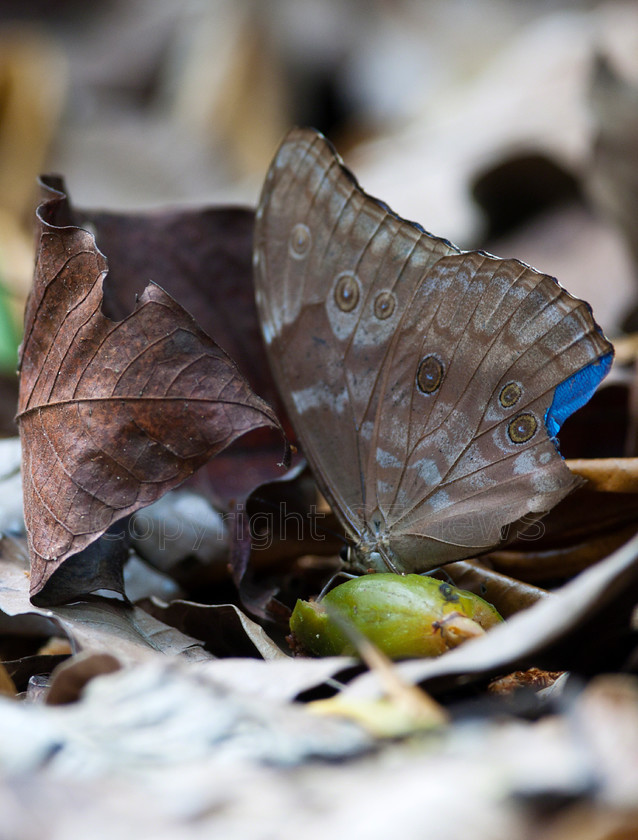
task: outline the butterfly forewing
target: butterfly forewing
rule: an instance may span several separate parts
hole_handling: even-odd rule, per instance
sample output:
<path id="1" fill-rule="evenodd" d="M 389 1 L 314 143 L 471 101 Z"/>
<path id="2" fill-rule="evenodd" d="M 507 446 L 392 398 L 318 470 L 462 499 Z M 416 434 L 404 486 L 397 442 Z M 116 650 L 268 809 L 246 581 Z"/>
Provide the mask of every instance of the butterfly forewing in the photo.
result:
<path id="1" fill-rule="evenodd" d="M 499 542 L 503 528 L 529 515 L 546 512 L 576 485 L 545 428 L 557 385 L 612 352 L 585 304 L 571 297 L 552 279 L 514 260 L 501 260 L 479 252 L 460 253 L 454 246 L 399 218 L 383 204 L 365 194 L 322 136 L 310 129 L 296 129 L 285 139 L 269 171 L 257 215 L 255 257 L 257 300 L 271 364 L 301 444 L 320 485 L 356 543 L 361 567 L 388 565 L 399 570 L 421 570 L 482 551 Z"/>
<path id="2" fill-rule="evenodd" d="M 320 485 L 350 530 L 358 533 L 365 520 L 364 478 L 371 434 L 369 415 L 389 342 L 401 311 L 393 286 L 414 284 L 440 256 L 456 252 L 452 246 L 402 222 L 381 205 L 368 198 L 344 169 L 325 140 L 313 131 L 292 131 L 278 152 L 268 175 L 257 215 L 255 254 L 257 300 L 271 363 L 304 452 L 315 469 Z M 429 250 L 417 246 L 424 237 L 432 244 Z M 390 291 L 393 295 L 377 301 L 379 291 Z"/>

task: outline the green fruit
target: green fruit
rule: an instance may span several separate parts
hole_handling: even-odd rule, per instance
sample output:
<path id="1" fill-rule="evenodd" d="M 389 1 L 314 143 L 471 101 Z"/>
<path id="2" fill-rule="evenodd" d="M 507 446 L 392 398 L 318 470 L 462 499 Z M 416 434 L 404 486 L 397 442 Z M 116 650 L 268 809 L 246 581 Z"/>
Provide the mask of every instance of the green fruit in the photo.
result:
<path id="1" fill-rule="evenodd" d="M 436 656 L 470 638 L 478 635 L 503 620 L 495 608 L 477 595 L 432 578 L 415 574 L 401 575 L 389 573 L 362 575 L 331 590 L 320 602 L 298 600 L 290 620 L 294 646 L 314 655 L 324 656 L 356 653 L 355 647 L 342 628 L 349 622 L 391 659 Z"/>

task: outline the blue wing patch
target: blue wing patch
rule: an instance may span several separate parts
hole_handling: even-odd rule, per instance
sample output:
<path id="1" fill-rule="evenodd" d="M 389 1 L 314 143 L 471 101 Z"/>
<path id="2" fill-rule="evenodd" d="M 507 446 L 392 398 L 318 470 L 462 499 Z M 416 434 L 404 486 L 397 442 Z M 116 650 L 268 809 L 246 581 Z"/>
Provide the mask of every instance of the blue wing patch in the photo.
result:
<path id="1" fill-rule="evenodd" d="M 552 403 L 545 415 L 545 424 L 551 438 L 556 437 L 561 426 L 569 416 L 588 402 L 599 384 L 609 371 L 613 358 L 613 351 L 593 362 L 568 378 L 555 389 Z"/>

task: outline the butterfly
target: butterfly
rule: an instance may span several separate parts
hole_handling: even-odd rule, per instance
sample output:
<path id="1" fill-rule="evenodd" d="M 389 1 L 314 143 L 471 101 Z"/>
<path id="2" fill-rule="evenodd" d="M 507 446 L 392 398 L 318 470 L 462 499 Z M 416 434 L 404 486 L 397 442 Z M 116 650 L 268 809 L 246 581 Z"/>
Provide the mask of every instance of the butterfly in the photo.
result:
<path id="1" fill-rule="evenodd" d="M 271 368 L 304 454 L 323 493 L 340 520 L 351 546 L 348 563 L 357 571 L 421 572 L 487 551 L 546 513 L 581 482 L 566 466 L 557 448 L 556 435 L 563 421 L 587 401 L 612 364 L 613 349 L 594 320 L 589 304 L 573 297 L 552 278 L 514 259 L 501 259 L 481 251 L 463 251 L 393 212 L 386 204 L 366 194 L 321 133 L 301 127 L 286 135 L 268 171 L 257 212 L 253 256 L 257 306 Z"/>

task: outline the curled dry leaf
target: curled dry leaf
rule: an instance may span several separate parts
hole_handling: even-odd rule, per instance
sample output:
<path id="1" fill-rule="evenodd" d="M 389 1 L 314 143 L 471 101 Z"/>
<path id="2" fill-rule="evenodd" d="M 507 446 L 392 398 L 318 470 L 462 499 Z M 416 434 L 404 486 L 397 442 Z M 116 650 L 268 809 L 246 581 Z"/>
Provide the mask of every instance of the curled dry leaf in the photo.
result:
<path id="1" fill-rule="evenodd" d="M 612 493 L 638 493 L 638 458 L 602 458 L 600 459 L 571 459 L 566 462 L 570 470 L 588 481 L 588 489 Z"/>
<path id="2" fill-rule="evenodd" d="M 99 653 L 83 652 L 60 664 L 52 674 L 50 686 L 44 701 L 49 705 L 61 705 L 77 701 L 83 690 L 90 681 L 96 676 L 115 672 L 121 668 L 121 664 L 117 658 L 108 653 Z"/>
<path id="3" fill-rule="evenodd" d="M 269 637 L 263 628 L 252 620 L 233 604 L 201 604 L 185 600 L 174 600 L 169 605 L 154 597 L 142 602 L 139 606 L 155 618 L 205 643 L 207 649 L 216 657 L 262 657 L 267 660 L 272 659 L 286 658 L 286 654 Z"/>
<path id="4" fill-rule="evenodd" d="M 609 555 L 630 539 L 636 532 L 636 524 L 609 533 L 603 532 L 599 537 L 590 537 L 581 542 L 569 545 L 563 548 L 555 548 L 543 551 L 514 551 L 502 550 L 489 555 L 490 564 L 499 572 L 512 577 L 523 586 L 550 581 L 568 579 Z"/>
<path id="5" fill-rule="evenodd" d="M 469 561 L 458 561 L 445 567 L 445 571 L 452 579 L 457 587 L 464 589 L 479 595 L 488 602 L 505 618 L 531 606 L 535 603 L 550 596 L 550 592 L 486 567 L 478 561 Z"/>
<path id="6" fill-rule="evenodd" d="M 180 305 L 157 285 L 148 284 L 130 315 L 115 323 L 102 313 L 103 284 L 108 264 L 91 234 L 65 222 L 68 209 L 58 181 L 50 178 L 44 185 L 46 199 L 38 210 L 39 231 L 34 285 L 27 304 L 20 367 L 19 421 L 22 444 L 25 519 L 31 557 L 31 593 L 37 595 L 63 561 L 92 543 L 117 520 L 157 499 L 246 432 L 262 427 L 281 428 L 271 408 L 253 393 L 233 362 Z"/>
<path id="7" fill-rule="evenodd" d="M 255 508 L 251 508 L 249 496 L 246 507 L 250 516 L 242 516 L 244 504 L 239 502 L 234 512 L 235 519 L 230 562 L 233 579 L 238 589 L 242 605 L 255 616 L 277 622 L 286 627 L 291 611 L 273 597 L 279 588 L 270 582 L 265 584 L 255 579 L 255 557 L 258 552 L 255 537 L 255 524 L 259 522 L 260 514 Z M 272 544 L 272 537 L 274 521 L 272 510 L 287 514 L 291 512 L 287 504 L 292 501 L 294 518 L 305 506 L 308 488 L 313 499 L 317 497 L 314 485 L 310 488 L 301 483 L 305 466 L 304 461 L 299 461 L 277 480 L 270 483 L 268 488 L 264 484 L 255 488 L 250 496 L 255 499 L 268 495 L 268 502 L 272 507 L 265 534 L 268 544 Z M 286 523 L 281 521 L 277 524 L 281 527 L 279 546 L 292 545 L 294 553 L 299 549 L 300 541 L 287 537 Z M 268 494 L 269 488 L 273 495 Z M 293 495 L 288 495 L 292 489 Z"/>

